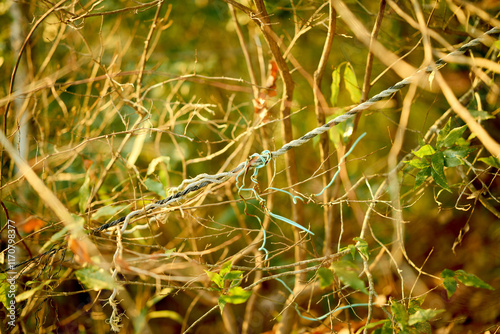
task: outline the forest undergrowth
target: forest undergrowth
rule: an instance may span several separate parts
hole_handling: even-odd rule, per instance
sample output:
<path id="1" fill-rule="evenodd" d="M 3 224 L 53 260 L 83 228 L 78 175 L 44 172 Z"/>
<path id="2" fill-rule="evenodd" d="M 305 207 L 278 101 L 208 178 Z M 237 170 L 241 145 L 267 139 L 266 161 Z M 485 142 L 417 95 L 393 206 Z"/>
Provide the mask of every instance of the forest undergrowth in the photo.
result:
<path id="1" fill-rule="evenodd" d="M 499 72 L 500 28 L 498 1 L 398 1 L 192 0 L 181 3 L 173 1 L 0 1 L 0 58 L 2 130 L 0 134 L 1 156 L 1 333 L 110 333 L 500 333 L 500 186 L 497 177 L 500 166 Z"/>

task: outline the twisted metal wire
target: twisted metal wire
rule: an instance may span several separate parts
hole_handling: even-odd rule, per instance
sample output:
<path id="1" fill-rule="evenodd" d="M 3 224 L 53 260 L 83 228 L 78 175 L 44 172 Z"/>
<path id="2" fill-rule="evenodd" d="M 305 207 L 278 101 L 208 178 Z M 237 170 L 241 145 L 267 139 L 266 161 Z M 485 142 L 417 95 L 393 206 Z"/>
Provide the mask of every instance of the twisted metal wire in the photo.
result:
<path id="1" fill-rule="evenodd" d="M 500 32 L 499 28 L 495 27 L 486 32 L 478 38 L 472 40 L 446 55 L 445 57 L 439 59 L 431 66 L 419 70 L 409 77 L 405 78 L 392 86 L 323 125 L 312 130 L 301 137 L 287 143 L 277 150 L 269 153 L 272 159 L 276 158 L 284 154 L 292 148 L 301 146 L 313 138 L 329 130 L 334 126 L 343 122 L 369 108 L 377 102 L 389 97 L 403 88 L 411 84 L 416 77 L 424 71 L 430 73 L 441 68 L 446 63 L 446 59 L 455 56 L 463 55 L 466 51 L 482 43 L 489 36 Z M 141 209 L 130 212 L 128 215 L 102 225 L 94 230 L 93 233 L 100 232 L 124 222 L 122 231 L 125 230 L 131 218 L 147 213 L 156 209 L 166 207 L 172 203 L 183 199 L 187 194 L 201 189 L 211 184 L 219 184 L 224 182 L 237 175 L 243 168 L 253 168 L 260 165 L 263 158 L 259 154 L 254 154 L 250 159 L 241 163 L 236 167 L 230 171 L 213 175 L 205 174 L 201 174 L 192 179 L 185 180 L 174 190 L 176 191 L 173 195 L 146 206 Z"/>

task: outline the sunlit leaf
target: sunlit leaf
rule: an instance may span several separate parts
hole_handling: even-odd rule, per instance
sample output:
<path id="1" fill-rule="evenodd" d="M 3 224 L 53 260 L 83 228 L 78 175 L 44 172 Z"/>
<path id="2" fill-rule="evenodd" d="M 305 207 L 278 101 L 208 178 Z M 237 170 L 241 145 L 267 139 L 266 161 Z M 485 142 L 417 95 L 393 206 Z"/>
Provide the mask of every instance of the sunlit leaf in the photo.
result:
<path id="1" fill-rule="evenodd" d="M 230 261 L 227 261 L 221 265 L 220 274 L 221 277 L 223 277 L 228 273 L 231 271 L 232 263 L 231 259 Z"/>
<path id="2" fill-rule="evenodd" d="M 205 270 L 205 272 L 211 281 L 216 284 L 219 289 L 223 289 L 224 287 L 224 281 L 221 276 L 217 273 L 212 272 Z"/>
<path id="3" fill-rule="evenodd" d="M 427 161 L 428 160 L 415 158 L 409 161 L 402 161 L 405 163 L 415 168 L 422 169 L 430 166 L 430 163 Z"/>
<path id="4" fill-rule="evenodd" d="M 9 302 L 7 297 L 11 284 L 6 280 L 9 278 L 6 274 L 2 273 L 0 273 L 0 301 L 4 306 L 6 309 L 9 305 Z"/>
<path id="5" fill-rule="evenodd" d="M 426 156 L 432 155 L 436 153 L 436 150 L 430 145 L 424 145 L 417 151 L 413 151 L 413 152 L 417 157 L 422 158 Z"/>
<path id="6" fill-rule="evenodd" d="M 446 136 L 442 141 L 437 141 L 438 148 L 439 147 L 450 147 L 454 145 L 457 141 L 463 134 L 467 128 L 466 124 L 464 126 L 452 129 Z"/>
<path id="7" fill-rule="evenodd" d="M 333 107 L 337 106 L 339 92 L 340 90 L 341 76 L 341 72 L 343 65 L 344 64 L 340 64 L 332 73 L 331 94 L 330 100 Z"/>
<path id="8" fill-rule="evenodd" d="M 456 271 L 455 272 L 455 276 L 458 281 L 467 286 L 486 289 L 490 290 L 494 290 L 494 288 L 490 285 L 486 283 L 479 278 L 473 274 L 468 273 L 462 270 L 458 270 Z"/>
<path id="9" fill-rule="evenodd" d="M 366 258 L 364 259 L 369 259 L 368 244 L 365 240 L 358 237 L 355 237 L 353 240 L 357 241 L 356 249 Z"/>
<path id="10" fill-rule="evenodd" d="M 354 103 L 359 103 L 361 99 L 361 89 L 360 89 L 354 72 L 351 64 L 349 63 L 345 66 L 344 75 L 344 82 L 346 89 L 349 93 L 350 94 L 351 100 Z"/>
<path id="11" fill-rule="evenodd" d="M 226 303 L 234 304 L 238 304 L 245 303 L 248 299 L 250 296 L 252 292 L 250 291 L 244 290 L 243 288 L 239 287 L 233 287 L 226 293 L 228 294 L 222 295 L 220 296 L 219 301 L 222 300 Z"/>
<path id="12" fill-rule="evenodd" d="M 443 310 L 423 309 L 421 309 L 409 316 L 408 325 L 412 326 L 420 322 L 425 322 L 430 320 L 441 313 L 445 311 Z"/>
<path id="13" fill-rule="evenodd" d="M 479 160 L 489 165 L 490 166 L 497 168 L 500 168 L 500 161 L 499 159 L 492 156 L 488 157 L 479 158 Z"/>

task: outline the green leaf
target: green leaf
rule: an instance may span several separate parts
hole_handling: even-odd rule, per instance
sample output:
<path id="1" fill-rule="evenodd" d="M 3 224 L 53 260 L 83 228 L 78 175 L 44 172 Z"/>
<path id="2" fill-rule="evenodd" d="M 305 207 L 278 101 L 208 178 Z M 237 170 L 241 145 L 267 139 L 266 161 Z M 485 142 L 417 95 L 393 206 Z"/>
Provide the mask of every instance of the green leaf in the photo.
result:
<path id="1" fill-rule="evenodd" d="M 496 168 L 500 168 L 500 160 L 492 156 L 488 157 L 479 158 L 479 160 L 491 166 Z"/>
<path id="2" fill-rule="evenodd" d="M 318 270 L 317 274 L 319 278 L 320 284 L 320 286 L 322 289 L 328 287 L 332 285 L 334 280 L 333 272 L 329 269 L 322 267 Z"/>
<path id="3" fill-rule="evenodd" d="M 439 143 L 443 142 L 444 138 L 448 135 L 451 129 L 451 118 L 450 118 L 443 128 L 439 131 L 436 142 Z"/>
<path id="4" fill-rule="evenodd" d="M 450 168 L 465 164 L 454 152 L 449 149 L 450 150 L 447 150 L 443 151 L 444 161 L 444 165 L 449 168 Z"/>
<path id="5" fill-rule="evenodd" d="M 4 306 L 6 309 L 9 305 L 9 301 L 7 297 L 10 288 L 10 284 L 7 280 L 7 275 L 3 273 L 0 273 L 0 301 Z"/>
<path id="6" fill-rule="evenodd" d="M 444 189 L 450 192 L 452 192 L 451 191 L 447 183 L 446 177 L 444 173 L 444 156 L 442 152 L 435 152 L 437 153 L 432 156 L 432 162 L 431 175 L 436 183 Z"/>
<path id="7" fill-rule="evenodd" d="M 349 93 L 351 98 L 352 103 L 359 103 L 361 99 L 361 91 L 357 82 L 357 80 L 353 70 L 352 66 L 349 62 L 345 67 L 344 74 L 344 82 L 346 89 Z"/>
<path id="8" fill-rule="evenodd" d="M 430 164 L 427 160 L 423 159 L 415 158 L 409 161 L 402 161 L 405 163 L 415 168 L 420 169 L 425 168 L 430 166 Z"/>
<path id="9" fill-rule="evenodd" d="M 228 261 L 227 261 L 221 265 L 220 276 L 223 277 L 228 273 L 231 271 L 232 263 L 232 261 L 230 260 Z"/>
<path id="10" fill-rule="evenodd" d="M 494 116 L 488 112 L 482 110 L 470 109 L 468 110 L 473 117 L 479 120 L 484 120 L 493 119 L 496 117 Z"/>
<path id="11" fill-rule="evenodd" d="M 408 307 L 409 313 L 412 314 L 421 309 L 421 306 L 425 300 L 426 296 L 427 295 L 420 295 L 422 296 L 410 299 Z"/>
<path id="12" fill-rule="evenodd" d="M 204 270 L 207 275 L 212 282 L 216 284 L 219 289 L 223 289 L 224 287 L 224 281 L 221 276 L 217 273 L 212 272 L 205 270 Z"/>
<path id="13" fill-rule="evenodd" d="M 368 244 L 365 240 L 358 237 L 355 237 L 353 240 L 357 242 L 356 247 L 360 254 L 362 254 L 367 261 L 369 259 Z"/>
<path id="14" fill-rule="evenodd" d="M 445 310 L 443 310 L 422 309 L 421 309 L 409 316 L 408 325 L 412 326 L 420 322 L 426 322 L 433 318 L 444 311 Z"/>
<path id="15" fill-rule="evenodd" d="M 476 149 L 465 147 L 460 147 L 456 146 L 451 148 L 450 148 L 443 151 L 443 153 L 445 161 L 445 166 L 448 167 L 455 167 L 459 165 L 463 165 L 465 164 L 462 159 L 463 159 L 469 155 L 469 154 L 475 150 Z"/>
<path id="16" fill-rule="evenodd" d="M 94 267 L 95 266 L 90 266 L 85 268 L 77 270 L 75 273 L 75 275 L 80 282 L 88 289 L 92 289 L 96 291 L 101 290 L 111 290 L 115 288 L 122 288 L 113 278 L 110 273 L 103 270 L 105 269 Z"/>
<path id="17" fill-rule="evenodd" d="M 219 301 L 222 300 L 226 303 L 235 304 L 241 304 L 246 302 L 250 296 L 252 292 L 250 291 L 244 290 L 243 288 L 239 287 L 234 287 L 230 289 L 229 289 L 228 293 L 220 296 Z"/>
<path id="18" fill-rule="evenodd" d="M 430 166 L 420 170 L 416 175 L 415 184 L 414 189 L 418 188 L 421 184 L 422 185 L 431 174 L 431 168 Z"/>
<path id="19" fill-rule="evenodd" d="M 350 245 L 347 246 L 347 247 L 350 251 L 351 257 L 352 255 L 352 257 L 354 261 L 356 253 L 356 249 L 355 245 L 350 244 Z"/>
<path id="20" fill-rule="evenodd" d="M 218 303 L 221 315 L 222 315 L 224 307 L 226 303 L 226 302 L 221 296 L 218 300 Z"/>
<path id="21" fill-rule="evenodd" d="M 462 270 L 458 270 L 456 271 L 455 272 L 455 276 L 458 281 L 467 286 L 486 289 L 490 290 L 494 290 L 494 288 L 488 284 L 486 283 L 476 276 L 472 274 L 466 272 Z"/>
<path id="22" fill-rule="evenodd" d="M 354 130 L 354 118 L 349 118 L 349 119 L 337 125 L 336 127 L 341 135 L 342 136 L 342 140 L 344 144 L 348 143 L 351 136 Z"/>
<path id="23" fill-rule="evenodd" d="M 455 277 L 455 272 L 449 269 L 444 269 L 442 273 L 441 272 L 441 276 L 442 278 Z"/>
<path id="24" fill-rule="evenodd" d="M 342 136 L 337 126 L 335 126 L 328 131 L 327 132 L 331 141 L 335 146 L 336 148 L 339 143 Z M 335 118 L 339 115 L 345 112 L 342 108 L 341 111 L 337 113 L 335 113 L 331 115 L 326 118 L 326 122 L 328 122 Z M 319 136 L 314 137 L 319 139 Z"/>
<path id="25" fill-rule="evenodd" d="M 343 284 L 347 285 L 356 290 L 359 290 L 366 294 L 368 294 L 365 284 L 358 276 L 357 270 L 356 266 L 352 263 L 348 261 L 339 261 L 341 262 L 336 262 L 332 264 L 332 268 Z"/>
<path id="26" fill-rule="evenodd" d="M 457 282 L 455 278 L 453 277 L 445 277 L 443 283 L 444 288 L 446 289 L 448 298 L 449 298 L 455 293 L 457 286 Z"/>
<path id="27" fill-rule="evenodd" d="M 332 73 L 331 95 L 331 96 L 330 100 L 333 108 L 337 105 L 339 92 L 340 90 L 341 75 L 341 71 L 344 64 L 340 64 Z"/>
<path id="28" fill-rule="evenodd" d="M 87 202 L 90 196 L 90 176 L 89 171 L 88 169 L 85 175 L 84 183 L 82 185 L 79 190 L 79 205 L 80 213 L 84 214 L 87 206 Z"/>
<path id="29" fill-rule="evenodd" d="M 425 156 L 427 156 L 432 155 L 436 153 L 436 150 L 430 145 L 424 145 L 417 151 L 415 152 L 414 150 L 413 152 L 417 157 L 422 158 Z"/>
<path id="30" fill-rule="evenodd" d="M 144 183 L 149 191 L 151 191 L 157 194 L 161 197 L 166 197 L 166 195 L 163 184 L 159 182 L 153 180 L 149 178 L 147 178 L 144 182 Z"/>
<path id="31" fill-rule="evenodd" d="M 404 327 L 407 325 L 409 317 L 405 307 L 402 304 L 392 300 L 391 305 L 391 311 L 394 316 L 396 322 L 400 324 Z"/>
<path id="32" fill-rule="evenodd" d="M 113 216 L 113 215 L 127 207 L 127 205 L 118 205 L 114 206 L 108 205 L 103 207 L 102 207 L 92 214 L 91 219 L 96 220 L 102 217 L 106 217 Z"/>
<path id="33" fill-rule="evenodd" d="M 242 271 L 232 271 L 223 276 L 225 280 L 241 280 L 243 275 L 242 276 Z"/>
<path id="34" fill-rule="evenodd" d="M 438 148 L 443 147 L 450 147 L 454 145 L 457 141 L 460 137 L 461 138 L 467 127 L 465 124 L 464 126 L 452 129 L 446 136 L 442 141 L 437 141 L 437 144 Z"/>

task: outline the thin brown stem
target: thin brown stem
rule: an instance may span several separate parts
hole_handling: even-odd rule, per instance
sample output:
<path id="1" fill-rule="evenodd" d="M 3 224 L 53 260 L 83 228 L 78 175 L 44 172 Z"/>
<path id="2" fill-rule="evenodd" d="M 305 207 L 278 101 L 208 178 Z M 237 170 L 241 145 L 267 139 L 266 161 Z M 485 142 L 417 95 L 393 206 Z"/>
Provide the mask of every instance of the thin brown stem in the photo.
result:
<path id="1" fill-rule="evenodd" d="M 328 28 L 327 35 L 318 67 L 314 73 L 313 94 L 314 94 L 315 110 L 318 125 L 322 125 L 326 123 L 326 119 L 325 110 L 328 106 L 321 89 L 321 84 L 334 39 L 336 26 L 336 13 L 330 0 L 329 7 Z M 323 163 L 323 169 L 325 172 L 322 177 L 323 187 L 327 186 L 331 177 L 330 169 L 331 167 L 329 159 L 329 137 L 328 133 L 323 133 L 320 138 L 320 158 Z M 324 254 L 328 255 L 331 253 L 333 244 L 333 219 L 331 219 L 331 207 L 325 206 L 323 210 L 323 217 L 325 229 Z M 330 191 L 328 189 L 323 192 L 323 200 L 326 204 L 329 200 Z"/>

